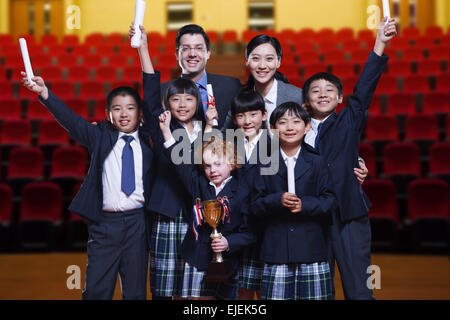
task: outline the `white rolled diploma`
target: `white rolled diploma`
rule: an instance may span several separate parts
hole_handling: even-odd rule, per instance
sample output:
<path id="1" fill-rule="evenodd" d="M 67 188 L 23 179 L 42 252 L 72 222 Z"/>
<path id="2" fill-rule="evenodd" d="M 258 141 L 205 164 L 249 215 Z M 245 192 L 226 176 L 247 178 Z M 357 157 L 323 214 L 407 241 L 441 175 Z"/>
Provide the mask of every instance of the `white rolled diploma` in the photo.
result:
<path id="1" fill-rule="evenodd" d="M 292 157 L 288 157 L 287 160 L 287 169 L 288 187 L 288 192 L 294 194 L 295 194 L 295 181 L 294 164 L 294 160 Z"/>
<path id="2" fill-rule="evenodd" d="M 391 19 L 390 10 L 389 0 L 382 0 L 383 4 L 383 11 L 384 17 L 388 17 L 388 19 Z"/>
<path id="3" fill-rule="evenodd" d="M 213 92 L 212 86 L 211 84 L 207 84 L 207 88 L 208 102 L 211 103 L 214 97 Z M 213 126 L 218 126 L 218 121 L 215 119 L 213 119 Z"/>
<path id="4" fill-rule="evenodd" d="M 139 48 L 140 44 L 141 32 L 139 26 L 143 25 L 144 17 L 145 12 L 146 2 L 142 0 L 136 0 L 135 7 L 134 27 L 135 31 L 135 35 L 132 37 L 131 42 L 131 47 L 135 48 Z"/>
<path id="5" fill-rule="evenodd" d="M 31 80 L 34 76 L 30 60 L 28 51 L 27 46 L 26 40 L 24 38 L 20 38 L 19 41 L 21 52 L 24 64 L 26 75 L 27 73 L 27 78 L 34 86 L 35 82 Z"/>

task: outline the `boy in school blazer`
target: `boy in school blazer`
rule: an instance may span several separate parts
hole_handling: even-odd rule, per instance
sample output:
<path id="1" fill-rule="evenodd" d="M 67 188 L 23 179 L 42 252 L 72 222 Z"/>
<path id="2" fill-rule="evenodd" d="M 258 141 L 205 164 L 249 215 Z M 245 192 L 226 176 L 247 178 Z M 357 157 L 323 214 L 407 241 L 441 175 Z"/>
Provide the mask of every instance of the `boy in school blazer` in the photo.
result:
<path id="1" fill-rule="evenodd" d="M 142 107 L 139 95 L 134 89 L 127 87 L 120 87 L 112 91 L 107 98 L 106 116 L 109 122 L 100 122 L 95 126 L 72 111 L 45 86 L 44 80 L 40 77 L 33 77 L 37 85 L 32 85 L 24 78 L 23 83 L 30 90 L 39 94 L 39 99 L 72 138 L 86 147 L 91 155 L 90 167 L 81 187 L 68 209 L 85 218 L 88 224 L 89 238 L 87 246 L 88 260 L 85 286 L 82 293 L 83 299 L 112 299 L 118 272 L 121 279 L 122 295 L 124 299 L 146 299 L 146 288 L 148 255 L 147 218 L 145 211 L 151 191 L 150 184 L 153 153 L 146 139 L 139 134 L 138 129 L 141 117 Z"/>
<path id="2" fill-rule="evenodd" d="M 334 260 L 336 259 L 343 285 L 345 299 L 374 299 L 372 290 L 367 287 L 366 282 L 368 278 L 367 269 L 370 265 L 371 236 L 370 223 L 368 216 L 370 203 L 360 184 L 353 173 L 353 168 L 358 166 L 358 153 L 360 133 L 366 124 L 368 116 L 368 110 L 377 85 L 387 63 L 388 57 L 383 54 L 386 45 L 396 34 L 395 23 L 393 19 L 388 22 L 384 17 L 379 27 L 378 34 L 374 48 L 370 53 L 368 59 L 346 107 L 336 114 L 336 107 L 343 101 L 342 84 L 338 78 L 328 73 L 321 73 L 314 75 L 307 80 L 304 85 L 305 102 L 312 115 L 312 129 L 306 136 L 305 141 L 316 148 L 325 159 L 331 170 L 332 181 L 338 204 L 338 208 L 332 215 L 333 222 L 331 226 L 330 239 L 332 247 L 330 261 L 331 269 L 334 275 Z"/>

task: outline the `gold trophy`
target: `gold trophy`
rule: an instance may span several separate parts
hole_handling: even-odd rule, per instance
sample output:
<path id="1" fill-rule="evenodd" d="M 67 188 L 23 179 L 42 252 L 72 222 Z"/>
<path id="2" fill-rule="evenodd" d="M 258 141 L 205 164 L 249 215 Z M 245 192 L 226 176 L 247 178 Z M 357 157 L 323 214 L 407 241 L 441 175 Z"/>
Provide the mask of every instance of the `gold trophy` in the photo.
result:
<path id="1" fill-rule="evenodd" d="M 223 220 L 225 212 L 223 201 L 229 201 L 225 195 L 222 199 L 222 203 L 220 200 L 208 200 L 202 202 L 198 197 L 195 201 L 198 206 L 201 202 L 201 206 L 204 218 L 208 224 L 213 230 L 209 237 L 213 240 L 222 238 L 222 234 L 217 231 L 217 227 Z M 222 282 L 226 281 L 232 276 L 234 272 L 230 262 L 223 259 L 222 253 L 218 253 L 217 252 L 210 263 L 209 262 L 207 275 L 204 281 Z"/>

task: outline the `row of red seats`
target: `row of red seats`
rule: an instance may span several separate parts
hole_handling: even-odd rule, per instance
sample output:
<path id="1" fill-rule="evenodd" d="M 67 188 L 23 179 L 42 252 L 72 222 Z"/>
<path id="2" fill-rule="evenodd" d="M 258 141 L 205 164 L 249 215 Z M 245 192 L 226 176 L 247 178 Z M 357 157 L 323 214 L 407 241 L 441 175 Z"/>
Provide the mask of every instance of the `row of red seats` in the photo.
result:
<path id="1" fill-rule="evenodd" d="M 394 142 L 386 145 L 383 150 L 383 173 L 377 172 L 375 153 L 374 148 L 369 144 L 361 144 L 360 150 L 360 154 L 365 160 L 371 177 L 383 176 L 388 177 L 407 175 L 412 175 L 418 177 L 422 176 L 421 160 L 419 147 L 415 143 L 409 142 Z M 10 152 L 7 164 L 6 175 L 6 180 L 21 179 L 42 179 L 44 175 L 44 153 L 42 149 L 38 147 L 26 147 L 15 147 Z M 68 178 L 81 179 L 85 176 L 87 157 L 86 151 L 83 147 L 75 146 L 62 145 L 55 148 L 51 156 L 51 170 L 49 178 Z M 437 142 L 430 147 L 428 159 L 429 174 L 433 176 L 444 175 L 450 175 L 450 143 L 446 142 Z M 68 144 L 67 135 L 64 139 L 55 139 L 46 142 L 54 144 Z"/>
<path id="2" fill-rule="evenodd" d="M 437 179 L 418 179 L 411 182 L 408 187 L 408 217 L 412 222 L 418 219 L 431 218 L 449 219 L 449 186 L 445 181 Z M 56 183 L 44 181 L 46 182 L 32 182 L 26 185 L 22 192 L 22 199 L 20 207 L 19 221 L 34 220 L 38 220 L 61 221 L 63 216 L 62 204 L 63 202 L 61 189 Z M 373 207 L 368 215 L 372 218 L 391 218 L 400 223 L 397 208 L 397 194 L 395 186 L 390 180 L 369 180 L 363 185 L 372 203 Z M 4 184 L 0 184 L 0 221 L 11 221 L 12 215 L 13 192 L 9 186 Z M 70 218 L 78 219 L 72 214 Z"/>
<path id="3" fill-rule="evenodd" d="M 380 176 L 387 177 L 410 175 L 418 177 L 422 176 L 421 158 L 419 146 L 412 142 L 393 142 L 385 145 L 383 149 L 383 155 L 382 160 L 383 168 L 383 172 L 378 172 L 376 164 L 377 161 L 374 148 L 371 144 L 365 143 L 360 144 L 359 152 L 365 161 L 367 167 L 371 178 Z M 428 155 L 428 174 L 435 176 L 450 176 L 450 142 L 437 142 L 431 145 Z"/>
<path id="4" fill-rule="evenodd" d="M 43 150 L 38 147 L 17 147 L 12 149 L 9 155 L 9 159 L 6 172 L 6 178 L 8 181 L 28 179 L 35 180 L 42 180 L 44 176 L 45 159 Z M 84 147 L 78 146 L 61 146 L 54 149 L 51 155 L 49 179 L 71 179 L 82 180 L 86 174 L 87 166 L 87 153 Z"/>

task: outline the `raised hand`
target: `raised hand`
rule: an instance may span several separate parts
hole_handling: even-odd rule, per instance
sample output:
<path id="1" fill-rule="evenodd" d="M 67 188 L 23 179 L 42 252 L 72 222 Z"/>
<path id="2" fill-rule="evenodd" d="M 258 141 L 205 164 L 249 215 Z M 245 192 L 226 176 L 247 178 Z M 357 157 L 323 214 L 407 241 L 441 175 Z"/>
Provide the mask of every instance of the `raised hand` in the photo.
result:
<path id="1" fill-rule="evenodd" d="M 212 120 L 218 120 L 218 114 L 217 110 L 215 106 L 209 105 L 205 115 L 206 117 L 206 121 L 207 125 L 212 126 L 214 126 L 214 121 Z"/>
<path id="2" fill-rule="evenodd" d="M 171 140 L 169 139 L 172 138 L 172 134 L 170 128 L 171 116 L 171 112 L 169 111 L 164 111 L 159 117 L 159 123 L 160 129 L 163 135 L 165 141 Z"/>
<path id="3" fill-rule="evenodd" d="M 396 24 L 395 19 L 389 19 L 389 22 L 387 17 L 384 17 L 381 21 L 379 26 L 378 29 L 378 33 L 377 35 L 378 39 L 384 43 L 387 43 L 397 35 L 397 28 Z"/>
<path id="4" fill-rule="evenodd" d="M 21 81 L 25 87 L 29 90 L 38 94 L 45 100 L 48 98 L 48 90 L 42 77 L 38 77 L 36 76 L 30 79 L 36 83 L 31 83 L 28 79 L 26 73 L 22 71 L 21 73 L 22 79 Z"/>
<path id="5" fill-rule="evenodd" d="M 146 48 L 148 45 L 148 41 L 147 34 L 144 27 L 141 24 L 139 27 L 141 32 L 140 47 L 138 48 Z M 136 32 L 134 26 L 134 22 L 132 22 L 131 27 L 130 25 L 128 36 L 130 40 L 134 36 Z"/>

